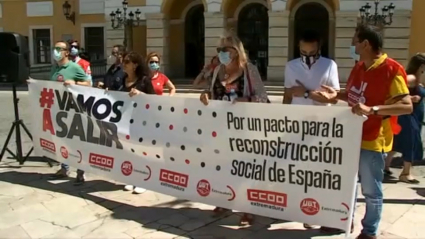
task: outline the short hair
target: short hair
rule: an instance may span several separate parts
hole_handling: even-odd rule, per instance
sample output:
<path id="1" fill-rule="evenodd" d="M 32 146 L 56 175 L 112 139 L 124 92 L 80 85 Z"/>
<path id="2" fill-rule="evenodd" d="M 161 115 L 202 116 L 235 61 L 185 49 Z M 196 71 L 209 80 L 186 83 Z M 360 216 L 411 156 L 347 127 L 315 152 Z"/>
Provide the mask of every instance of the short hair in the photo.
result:
<path id="1" fill-rule="evenodd" d="M 315 31 L 311 30 L 305 30 L 301 35 L 299 41 L 301 41 L 309 43 L 313 43 L 317 42 L 320 46 L 321 40 L 321 38 L 319 33 Z"/>
<path id="2" fill-rule="evenodd" d="M 419 69 L 422 65 L 425 65 L 425 53 L 418 53 L 415 55 L 410 59 L 406 69 L 406 73 L 409 75 L 412 74 L 416 74 Z"/>
<path id="3" fill-rule="evenodd" d="M 67 46 L 65 48 L 68 52 L 70 49 L 70 44 L 66 41 L 65 41 L 59 40 L 61 41 L 57 41 L 56 44 L 59 43 L 63 43 Z"/>
<path id="4" fill-rule="evenodd" d="M 245 68 L 245 67 L 248 62 L 248 58 L 243 44 L 239 37 L 238 37 L 233 29 L 229 29 L 224 32 L 224 33 L 220 38 L 219 44 L 221 45 L 223 42 L 227 42 L 231 44 L 235 49 L 238 53 L 238 59 L 239 65 L 241 68 Z"/>
<path id="5" fill-rule="evenodd" d="M 126 52 L 125 47 L 123 45 L 117 44 L 119 45 L 114 45 L 113 48 L 118 48 L 118 54 L 120 55 L 124 55 Z"/>
<path id="6" fill-rule="evenodd" d="M 362 41 L 367 40 L 371 46 L 373 51 L 378 52 L 382 50 L 383 46 L 383 37 L 382 33 L 378 27 L 376 26 L 369 25 L 363 24 L 361 24 L 356 27 L 356 31 L 357 37 L 359 40 L 359 42 L 364 42 Z"/>
<path id="7" fill-rule="evenodd" d="M 152 59 L 150 58 L 157 57 L 159 62 L 161 62 L 161 58 L 159 54 L 156 52 L 151 52 L 147 55 L 146 59 L 146 63 L 149 64 L 149 61 Z"/>

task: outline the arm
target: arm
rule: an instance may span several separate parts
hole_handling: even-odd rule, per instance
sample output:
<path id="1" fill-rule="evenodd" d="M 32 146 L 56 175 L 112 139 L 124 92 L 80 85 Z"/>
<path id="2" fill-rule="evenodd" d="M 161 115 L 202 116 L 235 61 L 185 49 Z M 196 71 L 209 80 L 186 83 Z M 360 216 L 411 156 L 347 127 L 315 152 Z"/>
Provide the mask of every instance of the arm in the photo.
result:
<path id="1" fill-rule="evenodd" d="M 325 83 L 325 85 L 330 87 L 334 89 L 334 90 L 338 92 L 340 91 L 340 87 L 338 69 L 337 65 L 332 59 L 331 62 L 331 66 L 329 72 L 328 80 Z M 336 104 L 338 100 L 334 99 L 327 99 L 321 96 L 319 92 L 320 91 L 311 91 L 308 97 L 315 101 L 322 103 L 327 103 Z"/>
<path id="2" fill-rule="evenodd" d="M 83 68 L 78 65 L 76 65 L 75 68 L 75 75 L 73 80 L 75 81 L 76 85 L 87 86 L 91 86 L 92 80 L 91 82 L 91 78 L 87 76 L 87 75 L 83 69 Z"/>
<path id="3" fill-rule="evenodd" d="M 173 83 L 167 78 L 167 80 L 165 84 L 165 85 L 169 90 L 169 96 L 173 96 L 176 92 L 176 89 Z"/>
<path id="4" fill-rule="evenodd" d="M 193 83 L 193 86 L 196 88 L 200 88 L 206 86 L 208 82 L 208 79 L 204 76 L 208 73 L 211 74 L 212 72 L 212 70 L 209 70 L 205 67 L 195 79 Z"/>
<path id="5" fill-rule="evenodd" d="M 284 87 L 285 87 L 283 100 L 282 103 L 285 104 L 291 104 L 292 102 L 292 97 L 293 99 L 291 88 L 293 85 L 290 77 L 289 70 L 289 66 L 285 67 L 284 80 Z"/>
<path id="6" fill-rule="evenodd" d="M 401 72 L 396 75 L 391 84 L 390 89 L 390 98 L 386 101 L 385 105 L 380 105 L 377 114 L 380 115 L 385 116 L 389 115 L 394 116 L 409 114 L 412 112 L 413 108 L 411 99 L 408 88 L 406 82 L 402 73 Z"/>

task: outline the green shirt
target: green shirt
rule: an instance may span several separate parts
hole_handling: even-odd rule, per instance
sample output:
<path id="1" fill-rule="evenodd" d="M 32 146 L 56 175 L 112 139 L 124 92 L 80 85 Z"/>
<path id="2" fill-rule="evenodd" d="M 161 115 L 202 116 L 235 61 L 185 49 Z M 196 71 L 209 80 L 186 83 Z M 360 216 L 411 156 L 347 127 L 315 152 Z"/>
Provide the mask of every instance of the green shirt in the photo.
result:
<path id="1" fill-rule="evenodd" d="M 80 65 L 71 61 L 70 60 L 67 64 L 60 66 L 56 64 L 53 65 L 51 70 L 50 79 L 52 81 L 54 81 L 63 82 L 67 80 L 82 81 L 90 81 L 90 79 L 86 74 Z"/>

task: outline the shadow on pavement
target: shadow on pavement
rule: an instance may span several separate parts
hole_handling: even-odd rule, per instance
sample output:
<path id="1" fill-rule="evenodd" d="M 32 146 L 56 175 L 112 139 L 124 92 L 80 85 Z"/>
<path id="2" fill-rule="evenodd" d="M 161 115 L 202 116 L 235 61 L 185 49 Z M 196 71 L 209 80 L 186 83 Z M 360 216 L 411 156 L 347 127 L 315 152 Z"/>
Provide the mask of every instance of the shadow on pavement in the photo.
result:
<path id="1" fill-rule="evenodd" d="M 176 237 L 181 236 L 192 238 L 230 238 L 234 239 L 241 238 L 251 239 L 266 238 L 289 238 L 306 239 L 314 236 L 325 235 L 320 233 L 319 230 L 310 230 L 288 229 L 268 230 L 271 224 L 276 223 L 287 223 L 283 221 L 261 217 L 258 216 L 255 223 L 249 227 L 239 227 L 236 229 L 228 228 L 225 226 L 238 226 L 240 218 L 240 213 L 231 213 L 214 219 L 212 210 L 203 210 L 196 208 L 192 208 L 192 202 L 185 200 L 175 200 L 164 202 L 149 206 L 141 206 L 139 207 L 105 198 L 90 194 L 100 191 L 105 192 L 123 190 L 123 185 L 115 184 L 107 181 L 99 180 L 87 181 L 83 186 L 75 187 L 71 180 L 66 181 L 59 183 L 53 183 L 53 181 L 48 181 L 48 175 L 39 173 L 9 171 L 0 174 L 0 181 L 6 182 L 69 195 L 85 199 L 93 202 L 112 211 L 111 217 L 115 219 L 122 219 L 135 221 L 143 227 L 176 235 Z M 171 224 L 167 224 L 167 219 L 172 217 L 177 214 L 183 215 L 198 225 L 184 229 L 175 223 Z M 204 219 L 204 223 L 201 223 L 200 217 Z M 140 197 L 144 197 L 143 193 Z"/>

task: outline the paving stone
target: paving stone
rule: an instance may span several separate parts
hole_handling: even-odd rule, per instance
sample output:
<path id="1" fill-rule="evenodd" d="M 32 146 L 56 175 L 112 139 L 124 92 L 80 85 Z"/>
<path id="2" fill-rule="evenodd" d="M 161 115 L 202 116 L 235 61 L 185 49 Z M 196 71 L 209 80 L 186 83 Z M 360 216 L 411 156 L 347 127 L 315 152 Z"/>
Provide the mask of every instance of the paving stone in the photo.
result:
<path id="1" fill-rule="evenodd" d="M 79 235 L 70 229 L 65 229 L 60 231 L 49 235 L 41 238 L 42 239 L 77 239 L 82 238 Z"/>
<path id="2" fill-rule="evenodd" d="M 138 238 L 149 233 L 151 233 L 160 230 L 165 230 L 170 227 L 170 226 L 157 223 L 153 222 L 155 223 L 151 223 L 144 225 L 140 225 L 136 227 L 130 229 L 124 232 L 128 235 L 134 238 Z"/>
<path id="3" fill-rule="evenodd" d="M 34 221 L 28 222 L 21 225 L 22 227 L 31 238 L 41 238 L 46 236 L 52 234 L 62 231 L 64 227 L 56 225 L 50 222 L 46 222 L 41 220 L 36 220 Z"/>
<path id="4" fill-rule="evenodd" d="M 77 197 L 73 196 L 63 196 L 65 197 L 56 198 L 47 202 L 44 202 L 43 205 L 53 213 L 59 213 L 65 210 L 69 212 L 73 211 L 77 211 L 81 210 L 82 207 L 87 206 L 87 205 L 86 201 L 82 198 Z"/>
<path id="5" fill-rule="evenodd" d="M 422 205 L 414 205 L 410 210 L 405 213 L 402 217 L 389 227 L 386 231 L 394 235 L 406 238 L 413 239 L 417 238 L 423 239 L 425 234 L 424 235 L 423 225 L 425 225 L 425 207 Z"/>
<path id="6" fill-rule="evenodd" d="M 160 230 L 145 234 L 138 238 L 136 239 L 172 239 L 183 235 L 187 233 L 186 232 L 176 228 L 172 227 L 168 227 L 168 228 L 161 230 Z"/>
<path id="7" fill-rule="evenodd" d="M 32 221 L 50 213 L 42 204 L 37 204 L 35 205 L 27 206 L 14 211 L 10 211 L 6 213 L 2 213 L 0 217 L 0 230 L 15 226 L 21 225 L 21 224 Z"/>
<path id="8" fill-rule="evenodd" d="M 43 202 L 47 202 L 55 198 L 54 195 L 50 194 L 42 193 L 34 191 L 33 193 L 25 195 L 10 203 L 9 206 L 15 210 L 16 210 L 23 207 L 29 206 Z"/>
<path id="9" fill-rule="evenodd" d="M 182 225 L 191 219 L 179 213 L 177 213 L 175 214 L 170 216 L 166 218 L 159 220 L 158 223 L 165 225 L 170 225 L 168 226 L 176 227 L 176 228 Z"/>
<path id="10" fill-rule="evenodd" d="M 5 239 L 24 239 L 31 238 L 21 226 L 15 226 L 6 229 L 0 230 L 0 238 Z"/>
<path id="11" fill-rule="evenodd" d="M 95 231 L 97 232 L 93 232 L 81 238 L 86 239 L 133 239 L 132 237 L 124 233 L 118 232 L 113 232 Z"/>

